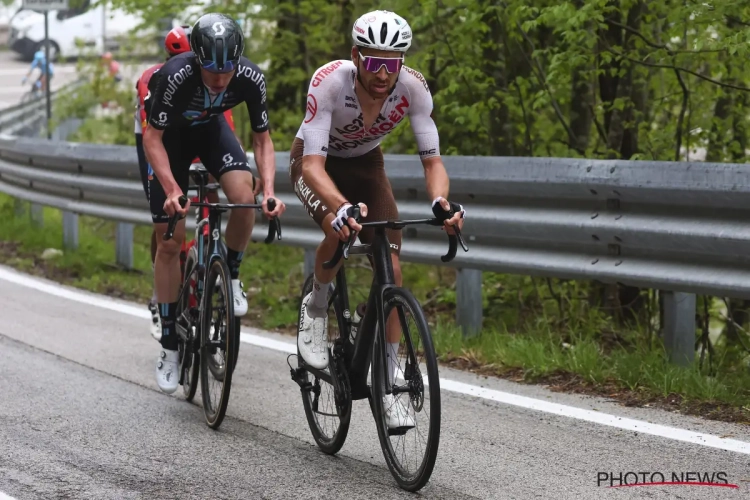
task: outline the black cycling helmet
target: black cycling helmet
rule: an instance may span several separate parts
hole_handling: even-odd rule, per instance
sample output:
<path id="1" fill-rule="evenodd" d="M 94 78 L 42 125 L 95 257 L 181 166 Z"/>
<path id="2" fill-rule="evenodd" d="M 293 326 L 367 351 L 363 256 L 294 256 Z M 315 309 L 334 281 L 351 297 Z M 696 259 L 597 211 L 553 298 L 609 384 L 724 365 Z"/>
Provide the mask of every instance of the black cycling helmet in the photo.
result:
<path id="1" fill-rule="evenodd" d="M 228 72 L 236 69 L 244 47 L 244 36 L 240 27 L 232 18 L 223 14 L 209 13 L 199 18 L 192 27 L 191 40 L 191 47 L 201 67 L 214 72 Z"/>

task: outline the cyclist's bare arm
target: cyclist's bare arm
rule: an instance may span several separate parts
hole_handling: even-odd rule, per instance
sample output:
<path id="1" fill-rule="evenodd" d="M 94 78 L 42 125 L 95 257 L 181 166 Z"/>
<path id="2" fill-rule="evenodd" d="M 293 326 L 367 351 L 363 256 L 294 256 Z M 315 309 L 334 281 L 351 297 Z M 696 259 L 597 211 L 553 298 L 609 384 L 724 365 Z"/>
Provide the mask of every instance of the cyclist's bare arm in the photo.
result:
<path id="1" fill-rule="evenodd" d="M 325 170 L 326 157 L 318 155 L 312 154 L 303 156 L 302 161 L 302 176 L 305 183 L 313 192 L 318 194 L 324 204 L 335 214 L 342 205 L 348 202 L 354 204 L 360 200 L 347 200 L 338 189 L 335 184 Z M 330 220 L 326 220 L 326 225 L 330 225 Z M 329 219 L 333 220 L 330 214 Z"/>
<path id="2" fill-rule="evenodd" d="M 274 182 L 276 170 L 275 161 L 275 151 L 273 142 L 268 130 L 263 132 L 253 132 L 252 137 L 254 158 L 256 163 L 263 188 L 264 200 L 274 196 Z"/>
<path id="3" fill-rule="evenodd" d="M 442 208 L 446 211 L 450 211 L 450 204 L 448 200 L 450 184 L 448 175 L 440 155 L 439 144 L 439 135 L 432 116 L 433 104 L 431 96 L 425 84 L 426 93 L 419 86 L 415 86 L 421 97 L 413 100 L 413 106 L 410 112 L 410 119 L 424 170 L 426 189 L 431 201 L 438 200 Z M 463 221 L 461 214 L 457 213 L 445 222 L 446 229 L 452 234 L 450 226 L 457 225 L 462 228 Z"/>
<path id="4" fill-rule="evenodd" d="M 426 158 L 422 159 L 426 184 L 426 190 L 430 199 L 433 200 L 438 197 L 448 198 L 449 190 L 449 179 L 444 165 L 440 156 Z"/>

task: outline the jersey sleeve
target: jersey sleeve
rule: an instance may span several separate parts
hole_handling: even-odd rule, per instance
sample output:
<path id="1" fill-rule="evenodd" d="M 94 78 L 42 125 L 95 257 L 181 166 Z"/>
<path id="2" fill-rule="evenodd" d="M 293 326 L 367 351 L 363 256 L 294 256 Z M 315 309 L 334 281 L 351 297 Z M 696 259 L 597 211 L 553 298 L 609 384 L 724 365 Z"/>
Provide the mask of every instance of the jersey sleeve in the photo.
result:
<path id="1" fill-rule="evenodd" d="M 186 73 L 186 67 L 177 63 L 172 69 L 165 64 L 160 70 L 152 75 L 148 85 L 148 92 L 144 100 L 148 116 L 148 125 L 158 130 L 164 130 L 175 123 L 184 109 L 186 104 L 190 99 L 196 86 L 186 83 L 186 74 L 192 74 L 192 68 Z"/>
<path id="2" fill-rule="evenodd" d="M 411 69 L 409 89 L 412 99 L 412 105 L 409 112 L 411 125 L 418 148 L 420 158 L 424 159 L 437 156 L 440 156 L 439 143 L 439 136 L 437 128 L 432 116 L 433 106 L 433 102 L 431 94 L 424 78 L 421 74 Z"/>
<path id="3" fill-rule="evenodd" d="M 243 80 L 243 84 L 245 87 L 245 101 L 249 115 L 251 124 L 251 128 L 253 132 L 261 133 L 269 130 L 269 125 L 267 105 L 267 91 L 265 77 L 261 69 L 256 65 L 243 57 L 240 61 L 240 66 L 237 70 Z"/>
<path id="4" fill-rule="evenodd" d="M 304 144 L 303 155 L 312 155 L 327 156 L 329 143 L 333 108 L 343 87 L 341 78 L 336 78 L 334 74 L 329 75 L 325 78 L 316 78 L 319 73 L 331 64 L 329 63 L 319 68 L 313 73 L 308 90 L 305 117 L 301 127 Z"/>

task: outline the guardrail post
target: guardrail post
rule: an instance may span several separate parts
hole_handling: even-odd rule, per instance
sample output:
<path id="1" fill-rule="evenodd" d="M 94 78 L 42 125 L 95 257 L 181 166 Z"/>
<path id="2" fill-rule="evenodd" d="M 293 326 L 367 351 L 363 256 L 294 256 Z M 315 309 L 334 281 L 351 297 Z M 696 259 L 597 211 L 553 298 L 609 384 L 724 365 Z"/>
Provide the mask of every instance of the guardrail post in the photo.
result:
<path id="1" fill-rule="evenodd" d="M 315 261 L 316 255 L 316 249 L 308 249 L 306 248 L 304 252 L 304 265 L 303 269 L 305 278 L 314 272 Z"/>
<path id="2" fill-rule="evenodd" d="M 24 216 L 26 215 L 26 211 L 27 203 L 19 198 L 15 198 L 17 199 L 14 199 L 14 207 L 15 215 L 18 217 Z"/>
<path id="3" fill-rule="evenodd" d="M 482 287 L 482 271 L 473 269 L 468 269 L 458 268 L 456 276 L 456 318 L 457 324 L 461 327 L 464 337 L 470 337 L 476 335 L 481 331 L 483 316 Z"/>
<path id="4" fill-rule="evenodd" d="M 119 222 L 116 227 L 116 262 L 127 269 L 133 269 L 133 235 L 134 227 L 132 223 L 125 223 Z"/>
<path id="5" fill-rule="evenodd" d="M 63 244 L 65 248 L 73 249 L 77 249 L 79 240 L 78 235 L 78 214 L 76 214 L 71 212 L 63 211 Z"/>
<path id="6" fill-rule="evenodd" d="M 687 366 L 693 362 L 695 357 L 696 313 L 696 294 L 666 291 L 661 291 L 663 294 L 664 320 L 663 337 L 664 343 L 670 362 L 683 366 Z"/>
<path id="7" fill-rule="evenodd" d="M 43 226 L 43 206 L 32 202 L 30 212 L 32 224 L 38 227 Z"/>

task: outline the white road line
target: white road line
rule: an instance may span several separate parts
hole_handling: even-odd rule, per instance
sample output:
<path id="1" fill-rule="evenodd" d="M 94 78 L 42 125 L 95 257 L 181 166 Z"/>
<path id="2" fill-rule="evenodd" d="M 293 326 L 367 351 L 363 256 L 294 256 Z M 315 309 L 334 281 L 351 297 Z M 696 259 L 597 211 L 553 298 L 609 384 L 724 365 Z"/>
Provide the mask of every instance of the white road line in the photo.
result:
<path id="1" fill-rule="evenodd" d="M 2 492 L 0 492 L 0 500 L 16 500 L 15 498 L 7 495 Z"/>
<path id="2" fill-rule="evenodd" d="M 602 425 L 733 452 L 750 455 L 750 442 L 723 438 L 719 436 L 651 423 L 610 414 L 554 403 L 456 381 L 450 379 L 440 378 L 441 390 L 448 391 L 551 414 L 585 421 Z M 79 292 L 56 284 L 52 284 L 7 268 L 0 266 L 0 279 L 63 298 L 145 319 L 150 319 L 150 312 L 143 306 L 136 306 L 104 296 L 83 292 Z M 296 343 L 280 341 L 249 332 L 262 332 L 261 330 L 244 328 L 241 334 L 241 341 L 256 346 L 286 353 L 296 354 Z"/>

